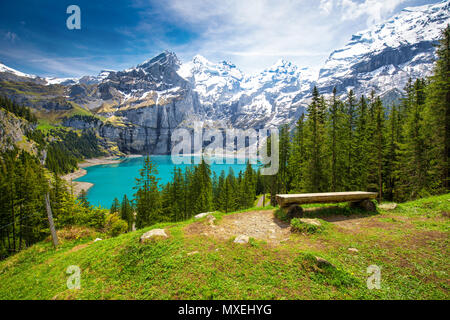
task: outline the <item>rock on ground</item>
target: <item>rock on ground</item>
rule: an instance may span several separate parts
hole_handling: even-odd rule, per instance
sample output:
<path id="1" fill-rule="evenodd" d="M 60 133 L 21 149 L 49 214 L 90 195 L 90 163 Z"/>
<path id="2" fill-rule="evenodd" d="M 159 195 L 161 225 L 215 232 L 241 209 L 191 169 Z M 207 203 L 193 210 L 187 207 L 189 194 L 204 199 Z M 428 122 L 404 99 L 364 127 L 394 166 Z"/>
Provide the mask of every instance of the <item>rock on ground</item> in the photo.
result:
<path id="1" fill-rule="evenodd" d="M 348 251 L 357 253 L 358 251 L 359 253 L 359 250 L 355 248 L 348 248 Z"/>
<path id="2" fill-rule="evenodd" d="M 156 237 L 160 237 L 167 238 L 168 236 L 165 232 L 165 230 L 163 229 L 154 229 L 145 233 L 140 237 L 140 241 L 141 243 L 144 242 L 149 239 Z"/>
<path id="3" fill-rule="evenodd" d="M 322 258 L 316 256 L 316 258 L 315 256 L 316 262 L 319 267 L 328 266 L 333 266 L 330 262 Z"/>
<path id="4" fill-rule="evenodd" d="M 237 243 L 244 244 L 249 242 L 249 237 L 245 235 L 240 235 L 235 238 L 234 243 Z"/>
<path id="5" fill-rule="evenodd" d="M 380 204 L 378 207 L 383 210 L 394 210 L 397 206 L 397 204 L 395 203 L 388 203 L 384 204 Z"/>
<path id="6" fill-rule="evenodd" d="M 319 227 L 321 226 L 321 222 L 317 219 L 302 218 L 298 219 L 303 223 L 316 226 Z"/>
<path id="7" fill-rule="evenodd" d="M 194 216 L 195 219 L 200 219 L 213 213 L 214 212 L 204 212 L 206 213 L 201 213 Z"/>

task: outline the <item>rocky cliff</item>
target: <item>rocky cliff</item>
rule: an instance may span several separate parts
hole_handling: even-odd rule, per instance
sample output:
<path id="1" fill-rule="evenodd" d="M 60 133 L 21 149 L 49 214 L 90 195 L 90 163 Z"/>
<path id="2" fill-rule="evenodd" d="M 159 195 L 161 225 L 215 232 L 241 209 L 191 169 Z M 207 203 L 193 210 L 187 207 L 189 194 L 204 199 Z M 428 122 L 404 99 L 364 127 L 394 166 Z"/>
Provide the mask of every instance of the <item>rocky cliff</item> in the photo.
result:
<path id="1" fill-rule="evenodd" d="M 15 116 L 15 115 L 3 109 L 0 109 L 0 152 L 3 152 L 7 150 L 12 150 L 16 146 L 20 148 L 25 149 L 33 153 L 36 151 L 34 144 L 27 139 L 26 134 L 34 129 L 34 126 L 30 124 L 25 120 Z"/>

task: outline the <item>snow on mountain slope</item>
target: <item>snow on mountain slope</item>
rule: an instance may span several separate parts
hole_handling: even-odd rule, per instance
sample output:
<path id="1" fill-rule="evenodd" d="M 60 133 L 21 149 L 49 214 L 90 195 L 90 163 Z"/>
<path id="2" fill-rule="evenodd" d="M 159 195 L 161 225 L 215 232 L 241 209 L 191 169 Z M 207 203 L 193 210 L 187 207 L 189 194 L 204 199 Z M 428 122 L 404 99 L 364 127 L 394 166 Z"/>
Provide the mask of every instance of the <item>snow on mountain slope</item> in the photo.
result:
<path id="1" fill-rule="evenodd" d="M 0 64 L 0 79 L 19 81 L 31 80 L 45 84 L 59 83 L 67 87 L 69 99 L 108 118 L 119 119 L 124 123 L 159 130 L 163 128 L 168 130 L 195 119 L 217 125 L 244 128 L 257 128 L 275 126 L 285 123 L 292 123 L 300 116 L 309 100 L 312 88 L 316 83 L 321 93 L 331 93 L 335 86 L 341 95 L 351 89 L 358 95 L 368 95 L 373 88 L 377 94 L 388 97 L 388 101 L 396 101 L 408 78 L 424 77 L 431 73 L 435 54 L 435 44 L 440 37 L 441 32 L 450 21 L 450 0 L 436 4 L 403 9 L 400 13 L 383 23 L 354 35 L 344 47 L 333 52 L 319 72 L 298 67 L 287 61 L 281 59 L 272 66 L 255 75 L 246 75 L 232 63 L 225 61 L 214 63 L 199 55 L 183 65 L 174 53 L 167 51 L 136 66 L 122 71 L 105 70 L 96 76 L 88 76 L 76 79 L 41 78 L 23 73 Z"/>
<path id="2" fill-rule="evenodd" d="M 306 69 L 299 70 L 296 66 L 291 63 L 281 59 L 271 67 L 259 73 L 250 76 L 246 75 L 233 64 L 223 61 L 216 64 L 197 54 L 191 61 L 180 66 L 178 74 L 191 83 L 198 95 L 200 102 L 205 108 L 208 119 L 221 122 L 233 127 L 261 127 L 275 125 L 285 122 L 294 114 L 296 110 L 292 110 L 294 98 L 301 92 L 310 90 L 311 86 L 310 77 L 303 77 L 303 73 L 308 74 Z"/>
<path id="3" fill-rule="evenodd" d="M 0 64 L 0 72 L 10 73 L 15 75 L 19 77 L 33 78 L 33 79 L 37 77 L 37 76 L 24 73 L 9 67 L 1 63 Z"/>
<path id="4" fill-rule="evenodd" d="M 353 88 L 357 94 L 366 94 L 373 89 L 380 94 L 396 88 L 403 88 L 408 78 L 424 77 L 430 74 L 432 70 L 432 64 L 435 57 L 435 50 L 434 45 L 440 37 L 442 31 L 450 21 L 450 1 L 446 1 L 436 4 L 407 8 L 384 23 L 376 25 L 369 29 L 353 35 L 350 41 L 342 48 L 333 52 L 320 71 L 319 78 L 317 84 L 321 92 L 330 93 L 335 85 L 339 93 Z"/>
<path id="5" fill-rule="evenodd" d="M 244 78 L 244 74 L 234 65 L 225 61 L 215 64 L 209 61 L 200 55 L 196 55 L 191 61 L 180 66 L 178 73 L 179 75 L 190 82 L 195 88 L 195 90 L 199 95 L 200 102 L 207 107 L 217 104 L 219 105 L 231 100 L 241 89 L 241 83 Z"/>

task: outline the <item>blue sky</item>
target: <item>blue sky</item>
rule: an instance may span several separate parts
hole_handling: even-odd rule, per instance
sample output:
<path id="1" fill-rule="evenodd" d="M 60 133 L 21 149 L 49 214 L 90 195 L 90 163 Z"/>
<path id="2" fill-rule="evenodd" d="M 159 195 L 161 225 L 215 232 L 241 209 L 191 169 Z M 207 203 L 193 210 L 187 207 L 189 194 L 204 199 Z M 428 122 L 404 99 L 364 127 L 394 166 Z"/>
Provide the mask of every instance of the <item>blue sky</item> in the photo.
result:
<path id="1" fill-rule="evenodd" d="M 441 2 L 437 0 L 237 0 L 167 0 L 163 1 L 145 0 L 124 1 L 84 0 L 23 0 L 7 1 L 1 0 L 0 5 L 0 61 L 6 65 L 24 72 L 46 76 L 71 77 L 97 73 L 103 69 L 121 70 L 135 65 L 165 50 L 174 51 L 182 61 L 188 61 L 197 53 L 214 62 L 224 60 L 231 61 L 244 71 L 249 73 L 256 72 L 268 67 L 280 58 L 291 61 L 301 67 L 319 67 L 333 50 L 345 44 L 353 34 L 389 17 L 406 7 Z M 81 8 L 81 30 L 67 30 L 67 7 L 74 4 Z"/>

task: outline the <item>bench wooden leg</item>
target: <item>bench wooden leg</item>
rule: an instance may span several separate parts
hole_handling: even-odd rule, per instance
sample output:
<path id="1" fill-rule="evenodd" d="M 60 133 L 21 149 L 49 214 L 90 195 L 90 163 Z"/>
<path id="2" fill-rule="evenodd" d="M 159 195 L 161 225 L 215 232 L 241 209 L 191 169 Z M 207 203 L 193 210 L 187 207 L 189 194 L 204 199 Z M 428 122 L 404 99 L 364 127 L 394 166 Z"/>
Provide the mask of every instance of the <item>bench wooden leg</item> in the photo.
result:
<path id="1" fill-rule="evenodd" d="M 288 218 L 291 219 L 297 217 L 302 217 L 303 215 L 303 209 L 298 205 L 297 205 L 294 204 L 287 207 L 283 207 L 282 210 L 284 210 L 286 213 Z"/>
<path id="2" fill-rule="evenodd" d="M 350 203 L 350 207 L 353 208 L 359 208 L 363 209 L 367 211 L 375 212 L 376 211 L 376 207 L 374 203 L 371 201 L 366 199 L 366 200 L 351 202 Z"/>

